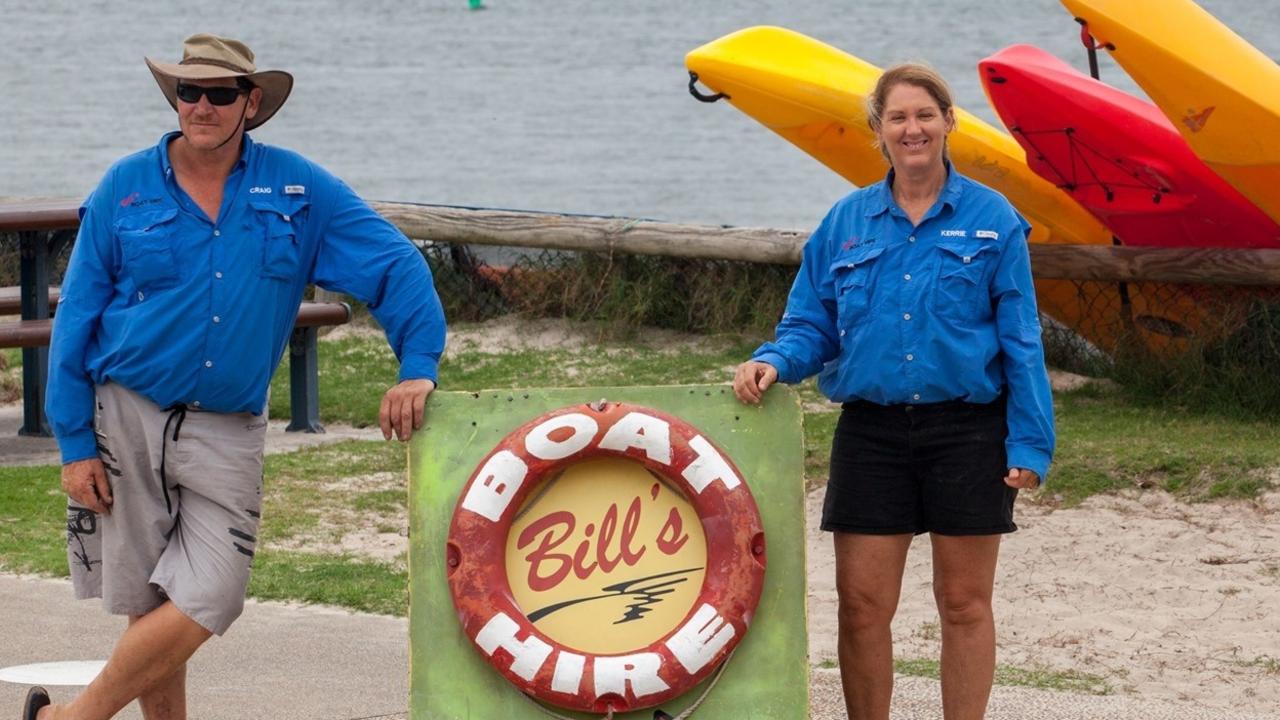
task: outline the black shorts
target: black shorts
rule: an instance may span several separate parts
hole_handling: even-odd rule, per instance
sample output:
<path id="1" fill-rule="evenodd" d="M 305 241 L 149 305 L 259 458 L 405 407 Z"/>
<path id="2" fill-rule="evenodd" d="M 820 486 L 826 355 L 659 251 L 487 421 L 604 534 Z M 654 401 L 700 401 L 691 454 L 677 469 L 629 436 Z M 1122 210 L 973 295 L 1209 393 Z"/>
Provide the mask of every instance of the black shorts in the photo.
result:
<path id="1" fill-rule="evenodd" d="M 958 401 L 930 404 L 884 406 L 864 401 L 846 402 L 835 432 L 821 526 L 826 531 L 869 534 L 936 533 L 943 535 L 984 535 L 1014 532 L 1013 506 L 1018 491 L 1002 482 L 1007 473 L 1005 441 L 1008 432 L 1004 396 L 991 404 L 975 404 Z"/>

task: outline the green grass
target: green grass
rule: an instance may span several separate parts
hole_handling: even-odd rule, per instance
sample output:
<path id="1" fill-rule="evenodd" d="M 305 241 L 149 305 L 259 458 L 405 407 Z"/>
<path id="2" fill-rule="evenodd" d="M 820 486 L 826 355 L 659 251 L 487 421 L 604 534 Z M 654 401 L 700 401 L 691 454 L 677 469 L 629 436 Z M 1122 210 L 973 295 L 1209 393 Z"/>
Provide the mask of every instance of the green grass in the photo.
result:
<path id="1" fill-rule="evenodd" d="M 1173 404 L 1133 403 L 1130 392 L 1088 385 L 1083 389 L 1055 396 L 1058 448 L 1047 491 L 1070 507 L 1097 493 L 1136 488 L 1162 488 L 1190 501 L 1254 497 L 1272 486 L 1269 479 L 1280 466 L 1280 426 L 1276 422 L 1193 410 Z M 750 353 L 758 341 L 738 336 L 717 336 L 706 341 L 704 350 L 664 354 L 635 341 L 615 341 L 582 350 L 524 351 L 489 353 L 469 350 L 450 355 L 440 367 L 448 389 L 475 390 L 499 388 L 728 382 L 733 367 Z M 381 395 L 395 380 L 394 359 L 380 338 L 349 338 L 321 344 L 321 409 L 323 420 L 365 426 L 374 423 Z M 797 387 L 805 404 L 806 480 L 811 487 L 825 483 L 830 444 L 840 409 L 824 401 L 811 379 Z M 288 413 L 287 373 L 282 369 L 273 382 L 272 415 L 282 416 Z"/>
<path id="2" fill-rule="evenodd" d="M 10 402 L 15 401 L 21 397 L 22 387 L 21 369 L 22 361 L 22 350 L 17 348 L 0 349 L 0 402 Z"/>
<path id="3" fill-rule="evenodd" d="M 1050 475 L 1050 488 L 1070 505 L 1097 493 L 1137 487 L 1165 489 L 1189 500 L 1254 497 L 1271 486 L 1268 476 L 1280 467 L 1280 424 L 1265 421 L 1234 418 L 1213 413 L 1199 413 L 1175 406 L 1133 405 L 1123 393 L 1104 389 L 1087 388 L 1055 396 L 1058 448 Z"/>
<path id="4" fill-rule="evenodd" d="M 260 548 L 249 593 L 256 597 L 330 603 L 394 615 L 405 613 L 405 557 L 380 562 L 344 551 L 340 541 L 350 531 L 404 532 L 407 500 L 404 487 L 405 447 L 399 443 L 349 442 L 268 456 Z M 1048 488 L 1039 494 L 1071 506 L 1097 493 L 1136 488 L 1161 488 L 1187 501 L 1253 497 L 1267 489 L 1280 466 L 1280 424 L 1169 405 L 1132 402 L 1127 392 L 1090 387 L 1056 396 L 1059 445 Z M 441 368 L 449 390 L 551 386 L 631 385 L 729 381 L 732 368 L 750 353 L 757 341 L 739 336 L 716 336 L 671 353 L 635 340 L 617 340 L 573 351 L 485 353 L 471 348 L 449 356 Z M 0 569 L 66 576 L 64 504 L 56 467 L 0 468 Z M 351 337 L 321 344 L 321 412 L 323 421 L 373 424 L 382 393 L 395 381 L 395 363 L 383 339 Z M 810 488 L 824 484 L 830 444 L 839 409 L 822 399 L 811 380 L 797 387 L 805 408 L 805 474 Z M 278 373 L 273 386 L 273 415 L 288 414 L 287 368 Z M 1028 671 L 1007 682 L 1045 686 L 1068 681 L 1052 673 L 1048 680 Z M 1259 570 L 1270 578 L 1280 577 L 1280 570 L 1271 564 Z"/>
<path id="5" fill-rule="evenodd" d="M 408 577 L 406 569 L 344 555 L 316 554 L 294 551 L 269 551 L 256 555 L 249 590 L 250 596 L 266 600 L 291 600 L 347 607 L 356 610 L 381 614 L 403 616 L 407 614 L 408 600 Z"/>
<path id="6" fill-rule="evenodd" d="M 31 467 L 0 467 L 0 567 L 16 572 L 63 576 L 68 574 L 66 547 L 66 496 L 61 489 L 59 468 L 51 466 Z"/>
<path id="7" fill-rule="evenodd" d="M 599 351 L 516 351 L 498 354 L 469 351 L 452 353 L 441 363 L 440 372 L 444 389 L 469 391 L 522 387 L 559 387 L 625 385 L 659 385 L 726 381 L 734 366 L 746 358 L 759 341 L 727 336 L 712 342 L 713 351 L 661 354 L 639 342 L 615 342 L 601 346 Z M 384 339 L 351 337 L 322 343 L 319 359 L 321 419 L 362 427 L 375 424 L 383 393 L 397 381 L 395 358 Z M 287 417 L 289 413 L 288 364 L 282 364 L 272 381 L 271 410 L 272 417 Z"/>
<path id="8" fill-rule="evenodd" d="M 347 442 L 267 457 L 263 517 L 248 595 L 261 599 L 294 600 L 335 605 L 382 614 L 405 615 L 407 611 L 407 572 L 402 559 L 388 564 L 340 553 L 281 548 L 291 541 L 305 548 L 311 543 L 337 539 L 331 536 L 359 527 L 369 514 L 405 514 L 405 490 L 363 490 L 350 479 L 392 470 L 401 479 L 406 450 L 400 443 Z M 7 571 L 64 577 L 68 575 L 65 530 L 65 496 L 61 490 L 58 468 L 50 466 L 0 468 L 0 567 Z"/>
<path id="9" fill-rule="evenodd" d="M 995 675 L 995 685 L 1028 687 L 1091 695 L 1111 695 L 1115 690 L 1105 678 L 1095 675 L 1073 671 L 1057 671 L 1042 667 L 1022 668 L 998 664 Z M 935 679 L 940 679 L 940 664 L 937 660 L 923 659 L 894 659 L 894 669 L 897 674 Z"/>

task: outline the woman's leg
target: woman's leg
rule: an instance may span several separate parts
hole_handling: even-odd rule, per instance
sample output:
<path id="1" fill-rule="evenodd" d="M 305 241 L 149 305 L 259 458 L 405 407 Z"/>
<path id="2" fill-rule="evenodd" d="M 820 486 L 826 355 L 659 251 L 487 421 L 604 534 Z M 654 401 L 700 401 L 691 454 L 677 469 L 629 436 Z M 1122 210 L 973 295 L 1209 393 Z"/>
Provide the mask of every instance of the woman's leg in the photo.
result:
<path id="1" fill-rule="evenodd" d="M 888 720 L 893 681 L 893 660 L 890 624 L 897 608 L 907 553 L 913 534 L 876 535 L 835 532 L 834 537 L 838 596 L 839 600 L 838 623 L 839 630 L 838 647 L 841 675 L 848 716 L 852 720 Z"/>
<path id="2" fill-rule="evenodd" d="M 994 676 L 995 662 L 995 631 L 992 607 L 992 595 L 1001 535 L 946 536 L 932 533 L 934 592 L 942 628 L 942 649 L 941 674 L 944 720 L 980 720 L 984 717 Z"/>

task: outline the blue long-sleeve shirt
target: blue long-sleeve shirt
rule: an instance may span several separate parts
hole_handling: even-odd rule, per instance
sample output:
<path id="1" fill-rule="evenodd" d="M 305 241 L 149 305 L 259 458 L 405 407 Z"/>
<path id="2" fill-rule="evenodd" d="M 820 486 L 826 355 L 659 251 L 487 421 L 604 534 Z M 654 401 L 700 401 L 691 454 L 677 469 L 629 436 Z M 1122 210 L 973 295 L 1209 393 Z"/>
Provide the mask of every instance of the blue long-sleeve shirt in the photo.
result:
<path id="1" fill-rule="evenodd" d="M 809 239 L 774 342 L 761 346 L 752 357 L 777 368 L 781 382 L 794 383 L 819 372 L 819 388 L 834 402 L 861 399 L 881 404 L 928 403 L 956 400 L 987 404 L 1008 391 L 1008 437 L 1006 443 L 1009 467 L 1027 468 L 1046 478 L 1055 443 L 1051 392 L 1045 365 L 1026 236 L 1028 226 L 1002 195 L 951 169 L 938 199 L 915 227 L 891 197 L 892 172 L 886 180 L 851 193 L 834 206 Z"/>
<path id="2" fill-rule="evenodd" d="M 294 152 L 254 142 L 245 134 L 240 158 L 227 179 L 218 218 L 213 222 L 177 184 L 168 154 L 169 133 L 157 145 L 117 161 L 80 209 L 81 227 L 64 279 L 53 331 L 46 412 L 59 443 L 64 463 L 97 456 L 93 422 L 94 385 L 114 380 L 165 407 L 179 402 L 214 412 L 262 412 L 271 377 L 286 348 L 299 304 L 308 283 L 346 293 L 367 304 L 400 361 L 400 379 L 435 378 L 445 339 L 445 322 L 429 269 L 417 248 L 336 177 Z"/>

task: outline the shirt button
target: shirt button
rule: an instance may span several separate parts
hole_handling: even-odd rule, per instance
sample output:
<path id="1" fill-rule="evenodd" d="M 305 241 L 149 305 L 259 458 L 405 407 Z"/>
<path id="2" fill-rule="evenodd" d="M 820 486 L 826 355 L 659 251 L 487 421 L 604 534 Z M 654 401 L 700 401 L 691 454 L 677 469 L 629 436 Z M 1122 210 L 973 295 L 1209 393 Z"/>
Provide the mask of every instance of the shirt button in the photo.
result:
<path id="1" fill-rule="evenodd" d="M 210 361 L 206 360 L 204 364 L 205 368 L 211 368 L 213 365 L 212 361 Z"/>
<path id="2" fill-rule="evenodd" d="M 912 361 L 915 359 L 914 358 L 913 354 L 907 354 L 906 356 L 906 360 L 908 361 Z"/>
<path id="3" fill-rule="evenodd" d="M 921 398 L 920 394 L 914 394 L 912 397 L 914 398 L 912 399 L 917 401 L 921 399 Z"/>
<path id="4" fill-rule="evenodd" d="M 223 275 L 220 271 L 216 271 L 218 272 L 215 272 L 215 278 L 222 279 Z"/>
<path id="5" fill-rule="evenodd" d="M 213 316 L 212 320 L 216 325 L 216 323 L 220 323 L 220 316 Z"/>
<path id="6" fill-rule="evenodd" d="M 194 407 L 200 407 L 201 405 L 200 401 L 195 401 L 192 403 Z"/>
<path id="7" fill-rule="evenodd" d="M 142 301 L 145 297 L 143 292 L 139 291 L 137 294 L 137 300 Z"/>
<path id="8" fill-rule="evenodd" d="M 912 243 L 916 242 L 916 237 L 913 235 L 908 237 L 908 241 Z"/>
<path id="9" fill-rule="evenodd" d="M 841 337 L 845 336 L 846 332 L 845 330 L 840 330 L 839 334 Z"/>
<path id="10" fill-rule="evenodd" d="M 216 237 L 220 237 L 220 230 L 214 230 L 213 235 Z"/>
<path id="11" fill-rule="evenodd" d="M 285 222 L 289 222 L 291 221 L 291 217 L 289 215 L 285 215 L 284 214 L 283 219 Z"/>
<path id="12" fill-rule="evenodd" d="M 903 319 L 907 321 L 911 320 L 911 316 L 908 312 L 903 315 Z"/>
<path id="13" fill-rule="evenodd" d="M 911 280 L 911 275 L 909 274 L 905 274 L 904 276 L 904 280 L 908 281 Z"/>

